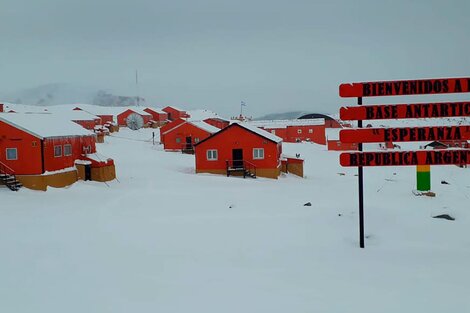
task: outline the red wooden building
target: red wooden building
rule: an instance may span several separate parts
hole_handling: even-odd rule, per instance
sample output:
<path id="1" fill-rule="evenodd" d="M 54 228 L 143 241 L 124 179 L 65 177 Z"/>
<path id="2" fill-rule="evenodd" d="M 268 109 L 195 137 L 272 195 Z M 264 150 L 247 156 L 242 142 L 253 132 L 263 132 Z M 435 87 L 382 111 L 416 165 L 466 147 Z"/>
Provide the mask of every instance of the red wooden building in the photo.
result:
<path id="1" fill-rule="evenodd" d="M 230 125 L 230 121 L 226 120 L 222 118 L 215 117 L 211 117 L 203 120 L 205 122 L 211 125 L 220 129 L 222 129 Z"/>
<path id="2" fill-rule="evenodd" d="M 95 115 L 100 118 L 99 125 L 112 124 L 113 122 L 113 114 L 106 112 L 107 113 L 100 112 L 102 113 L 92 113 L 79 107 L 76 107 L 72 110 L 79 111 L 84 111 Z"/>
<path id="3" fill-rule="evenodd" d="M 171 123 L 173 127 L 165 131 L 161 135 L 161 139 L 165 150 L 172 151 L 182 151 L 192 153 L 194 145 L 215 133 L 221 130 L 217 128 L 204 122 L 197 122 L 195 121 L 191 122 L 182 120 Z"/>
<path id="4" fill-rule="evenodd" d="M 125 109 L 121 113 L 117 114 L 117 119 L 118 125 L 122 127 L 126 127 L 128 125 L 127 124 L 126 120 L 128 116 L 134 113 L 138 114 L 143 118 L 144 126 L 148 126 L 148 125 L 152 118 L 152 116 L 150 113 L 146 112 L 141 108 L 123 108 Z"/>
<path id="5" fill-rule="evenodd" d="M 166 132 L 185 122 L 186 122 L 186 120 L 179 118 L 178 119 L 171 121 L 167 123 L 159 128 L 160 134 L 160 143 L 163 144 L 165 135 Z"/>
<path id="6" fill-rule="evenodd" d="M 228 175 L 235 174 L 273 178 L 278 178 L 281 170 L 282 138 L 274 135 L 259 128 L 243 123 L 232 123 L 232 124 L 204 140 L 201 141 L 195 145 L 196 173 L 208 173 Z"/>
<path id="7" fill-rule="evenodd" d="M 326 145 L 325 127 L 326 127 L 324 118 L 319 118 L 317 119 L 304 119 L 282 120 L 271 120 L 251 121 L 250 125 L 261 128 L 277 136 L 282 138 L 284 142 L 297 142 L 308 141 L 323 145 Z"/>
<path id="8" fill-rule="evenodd" d="M 162 109 L 162 111 L 166 112 L 168 115 L 168 120 L 172 121 L 179 118 L 189 118 L 190 116 L 185 111 L 173 106 L 168 106 Z"/>
<path id="9" fill-rule="evenodd" d="M 162 126 L 163 125 L 167 122 L 168 118 L 168 113 L 165 112 L 158 109 L 148 107 L 144 109 L 144 111 L 152 115 L 152 119 L 158 126 Z"/>
<path id="10" fill-rule="evenodd" d="M 0 117 L 0 162 L 9 167 L 15 174 L 22 175 L 32 175 L 61 170 L 74 166 L 74 161 L 86 153 L 92 153 L 96 152 L 96 135 L 93 133 L 70 121 L 58 118 L 52 114 L 36 114 L 2 113 Z"/>

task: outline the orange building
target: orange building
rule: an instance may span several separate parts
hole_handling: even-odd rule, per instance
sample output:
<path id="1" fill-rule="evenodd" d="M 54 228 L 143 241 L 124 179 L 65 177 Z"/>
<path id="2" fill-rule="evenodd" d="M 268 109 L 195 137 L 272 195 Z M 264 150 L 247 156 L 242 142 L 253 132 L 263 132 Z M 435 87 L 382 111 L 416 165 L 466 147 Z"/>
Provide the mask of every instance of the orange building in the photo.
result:
<path id="1" fill-rule="evenodd" d="M 222 118 L 215 117 L 212 117 L 204 119 L 204 123 L 205 122 L 211 125 L 220 129 L 222 129 L 230 125 L 230 121 L 226 120 Z"/>
<path id="2" fill-rule="evenodd" d="M 158 126 L 162 126 L 163 125 L 167 122 L 168 118 L 168 113 L 165 112 L 158 109 L 148 107 L 144 109 L 144 111 L 152 115 L 152 119 Z"/>
<path id="3" fill-rule="evenodd" d="M 70 167 L 74 167 L 74 161 L 87 153 L 92 153 L 96 152 L 96 135 L 76 124 L 66 120 L 63 120 L 52 114 L 36 114 L 2 113 L 0 116 L 0 133 L 3 135 L 0 138 L 0 162 L 6 165 L 17 174 L 29 175 L 61 170 Z"/>
<path id="4" fill-rule="evenodd" d="M 161 139 L 165 150 L 172 151 L 181 151 L 191 153 L 194 151 L 193 146 L 206 138 L 219 131 L 220 129 L 217 128 L 204 122 L 196 121 L 191 122 L 182 120 L 180 120 L 184 122 L 176 122 L 171 123 L 173 127 L 167 130 L 161 134 Z"/>
<path id="5" fill-rule="evenodd" d="M 122 127 L 126 127 L 128 125 L 127 124 L 126 120 L 128 116 L 134 113 L 140 115 L 143 119 L 144 126 L 148 126 L 148 125 L 152 118 L 151 114 L 146 112 L 142 109 L 130 108 L 124 108 L 125 110 L 117 115 L 117 119 L 118 125 Z"/>
<path id="6" fill-rule="evenodd" d="M 201 141 L 195 145 L 196 173 L 208 173 L 230 175 L 256 176 L 272 178 L 278 178 L 281 170 L 282 138 L 276 136 L 257 127 L 252 126 L 245 123 L 232 123 L 232 124 L 204 140 Z"/>
<path id="7" fill-rule="evenodd" d="M 250 125 L 259 127 L 277 136 L 282 138 L 284 142 L 297 142 L 308 141 L 323 145 L 326 145 L 325 127 L 325 119 L 321 118 L 316 119 L 304 119 L 282 120 L 270 120 L 250 121 Z"/>
<path id="8" fill-rule="evenodd" d="M 172 121 L 177 119 L 180 118 L 186 118 L 190 117 L 189 114 L 186 113 L 186 111 L 180 109 L 173 106 L 168 106 L 162 109 L 162 111 L 166 112 L 168 115 L 168 120 Z"/>

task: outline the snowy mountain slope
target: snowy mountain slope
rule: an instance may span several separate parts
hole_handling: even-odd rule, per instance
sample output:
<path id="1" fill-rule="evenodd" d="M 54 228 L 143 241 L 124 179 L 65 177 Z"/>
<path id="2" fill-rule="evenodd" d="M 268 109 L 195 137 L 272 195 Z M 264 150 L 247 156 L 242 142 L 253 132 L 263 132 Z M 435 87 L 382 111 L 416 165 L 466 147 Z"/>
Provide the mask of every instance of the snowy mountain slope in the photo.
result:
<path id="1" fill-rule="evenodd" d="M 365 177 L 366 249 L 358 249 L 357 220 L 357 184 L 356 169 L 340 168 L 337 153 L 324 151 L 324 147 L 311 144 L 284 144 L 284 153 L 299 154 L 306 159 L 304 179 L 288 175 L 276 180 L 243 178 L 194 174 L 194 156 L 167 152 L 151 144 L 151 129 L 144 129 L 134 132 L 124 129 L 97 147 L 100 152 L 115 159 L 119 181 L 109 183 L 79 182 L 66 189 L 50 189 L 45 193 L 23 189 L 16 194 L 0 188 L 0 246 L 2 250 L 0 261 L 0 301 L 2 310 L 10 312 L 305 312 L 464 312 L 469 308 L 468 296 L 470 245 L 469 233 L 470 170 L 452 166 L 432 168 L 432 183 L 436 198 L 416 197 L 410 192 L 415 186 L 415 168 L 366 168 Z M 456 221 L 437 220 L 430 216 L 446 213 L 456 216 Z M 445 179 L 450 185 L 439 184 Z M 312 207 L 302 205 L 311 201 Z"/>

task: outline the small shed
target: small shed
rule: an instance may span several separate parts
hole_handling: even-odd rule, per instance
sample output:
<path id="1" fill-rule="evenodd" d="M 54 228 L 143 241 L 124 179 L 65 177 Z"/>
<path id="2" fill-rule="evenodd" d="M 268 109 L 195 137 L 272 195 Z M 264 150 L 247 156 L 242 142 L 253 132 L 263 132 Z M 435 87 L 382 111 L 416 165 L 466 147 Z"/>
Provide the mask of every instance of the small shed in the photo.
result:
<path id="1" fill-rule="evenodd" d="M 257 127 L 242 123 L 235 122 L 223 129 L 195 145 L 196 173 L 208 173 L 228 175 L 239 175 L 257 177 L 257 176 L 277 179 L 280 174 L 281 168 L 282 138 L 276 136 Z"/>

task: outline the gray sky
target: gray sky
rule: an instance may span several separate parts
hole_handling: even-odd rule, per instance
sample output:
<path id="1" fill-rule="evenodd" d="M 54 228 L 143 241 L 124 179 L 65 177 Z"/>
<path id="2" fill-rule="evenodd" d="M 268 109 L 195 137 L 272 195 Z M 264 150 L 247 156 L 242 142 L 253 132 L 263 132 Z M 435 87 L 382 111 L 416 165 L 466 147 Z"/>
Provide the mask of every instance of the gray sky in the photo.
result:
<path id="1" fill-rule="evenodd" d="M 132 95 L 136 93 L 134 71 L 139 69 L 140 93 L 154 106 L 172 104 L 188 108 L 209 108 L 226 115 L 237 114 L 240 100 L 247 102 L 246 113 L 256 116 L 266 113 L 300 110 L 335 114 L 340 106 L 349 102 L 338 97 L 338 85 L 343 82 L 442 77 L 470 76 L 470 1 L 414 1 L 410 0 L 376 1 L 250 0 L 227 1 L 207 0 L 164 1 L 156 0 L 0 0 L 0 94 L 50 83 L 62 82 L 106 88 L 118 94 Z"/>

